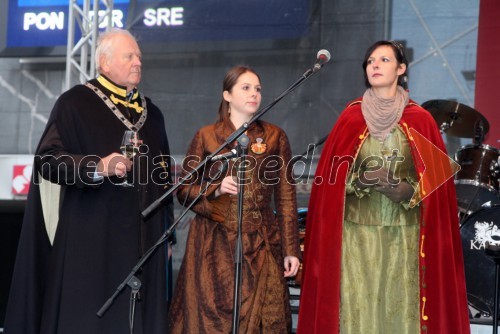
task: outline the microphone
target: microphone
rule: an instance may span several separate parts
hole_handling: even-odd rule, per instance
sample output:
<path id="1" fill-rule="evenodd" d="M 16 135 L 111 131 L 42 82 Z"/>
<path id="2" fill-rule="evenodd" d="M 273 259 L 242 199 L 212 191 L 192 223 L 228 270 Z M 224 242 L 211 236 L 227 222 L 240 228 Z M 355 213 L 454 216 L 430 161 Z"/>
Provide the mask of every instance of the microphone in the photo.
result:
<path id="1" fill-rule="evenodd" d="M 238 154 L 237 150 L 236 149 L 232 149 L 231 151 L 226 153 L 217 155 L 213 157 L 212 157 L 210 161 L 217 161 L 225 159 L 230 159 L 237 156 Z"/>
<path id="2" fill-rule="evenodd" d="M 331 60 L 331 56 L 329 50 L 323 49 L 317 52 L 317 58 L 313 68 L 313 73 L 314 73 L 320 70 L 324 64 Z"/>

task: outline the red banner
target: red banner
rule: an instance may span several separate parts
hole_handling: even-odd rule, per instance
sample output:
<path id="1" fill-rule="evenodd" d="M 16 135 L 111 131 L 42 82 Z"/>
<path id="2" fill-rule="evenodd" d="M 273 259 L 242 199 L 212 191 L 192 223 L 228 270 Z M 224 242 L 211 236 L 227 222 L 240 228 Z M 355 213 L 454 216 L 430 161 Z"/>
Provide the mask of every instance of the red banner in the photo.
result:
<path id="1" fill-rule="evenodd" d="M 489 123 L 489 132 L 486 137 L 485 143 L 495 147 L 500 147 L 500 114 L 500 106 L 497 100 L 497 96 L 500 85 L 500 67 L 499 63 L 500 47 L 500 1 L 496 0 L 481 0 L 480 5 L 477 56 L 475 97 L 475 109 L 485 116 Z"/>

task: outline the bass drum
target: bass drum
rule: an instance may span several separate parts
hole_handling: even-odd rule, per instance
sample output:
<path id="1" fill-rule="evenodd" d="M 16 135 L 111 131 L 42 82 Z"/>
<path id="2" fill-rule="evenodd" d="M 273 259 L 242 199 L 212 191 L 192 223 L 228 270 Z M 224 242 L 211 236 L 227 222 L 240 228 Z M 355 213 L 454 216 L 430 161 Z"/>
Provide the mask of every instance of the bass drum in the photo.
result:
<path id="1" fill-rule="evenodd" d="M 468 300 L 469 304 L 479 311 L 485 316 L 492 316 L 494 308 L 495 268 L 495 264 L 485 252 L 485 246 L 487 242 L 493 245 L 500 245 L 500 206 L 497 205 L 490 208 L 482 209 L 474 213 L 467 218 L 460 228 L 463 250 L 467 292 Z"/>
<path id="2" fill-rule="evenodd" d="M 499 189 L 499 181 L 498 168 L 499 152 L 497 149 L 487 145 L 467 145 L 458 150 L 454 158 L 461 168 L 455 176 L 455 181 L 458 206 L 461 212 L 469 214 L 481 208 L 483 204 L 489 202 L 489 205 L 500 204 Z"/>

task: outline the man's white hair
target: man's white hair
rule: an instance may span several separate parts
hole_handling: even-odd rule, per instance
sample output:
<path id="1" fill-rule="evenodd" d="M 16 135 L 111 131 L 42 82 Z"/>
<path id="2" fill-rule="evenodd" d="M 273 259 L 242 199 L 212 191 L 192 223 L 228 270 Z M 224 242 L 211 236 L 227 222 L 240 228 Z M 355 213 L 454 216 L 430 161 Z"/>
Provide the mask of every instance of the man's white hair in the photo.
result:
<path id="1" fill-rule="evenodd" d="M 112 55 L 113 51 L 113 47 L 114 37 L 118 35 L 123 35 L 131 37 L 135 41 L 137 42 L 135 37 L 127 30 L 118 28 L 112 28 L 108 30 L 101 33 L 100 34 L 97 41 L 97 45 L 95 53 L 95 68 L 98 73 L 101 73 L 101 57 L 103 56 L 107 59 Z"/>

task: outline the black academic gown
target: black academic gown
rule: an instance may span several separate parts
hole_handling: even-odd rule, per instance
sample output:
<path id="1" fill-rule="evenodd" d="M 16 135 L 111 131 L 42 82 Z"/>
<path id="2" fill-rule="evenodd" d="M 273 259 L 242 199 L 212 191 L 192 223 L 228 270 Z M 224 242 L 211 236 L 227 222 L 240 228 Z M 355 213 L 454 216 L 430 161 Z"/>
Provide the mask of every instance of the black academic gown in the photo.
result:
<path id="1" fill-rule="evenodd" d="M 35 156 L 33 177 L 24 219 L 12 282 L 5 323 L 5 333 L 61 333 L 66 334 L 129 333 L 129 314 L 130 288 L 126 287 L 101 319 L 96 313 L 130 272 L 143 253 L 159 239 L 173 217 L 171 198 L 147 219 L 141 219 L 141 211 L 166 192 L 170 179 L 165 162 L 170 166 L 169 149 L 162 113 L 147 97 L 147 120 L 138 133 L 145 144 L 134 161 L 133 172 L 135 186 L 128 188 L 112 184 L 123 181 L 114 177 L 101 180 L 94 179 L 95 164 L 99 158 L 118 151 L 126 127 L 95 92 L 83 85 L 78 85 L 61 95 L 55 104 Z M 135 305 L 134 334 L 166 333 L 167 299 L 167 248 L 163 244 L 143 267 L 137 277 L 141 280 L 140 301 Z M 52 182 L 60 184 L 59 219 L 53 243 L 49 241 L 42 212 L 39 173 Z M 94 79 L 90 82 L 108 96 L 113 94 Z M 120 104 L 116 105 L 125 114 L 131 111 Z M 63 160 L 67 167 L 57 169 Z M 136 101 L 141 105 L 141 98 Z"/>

